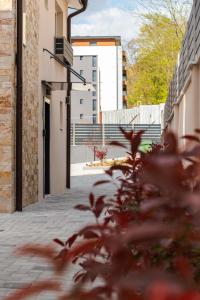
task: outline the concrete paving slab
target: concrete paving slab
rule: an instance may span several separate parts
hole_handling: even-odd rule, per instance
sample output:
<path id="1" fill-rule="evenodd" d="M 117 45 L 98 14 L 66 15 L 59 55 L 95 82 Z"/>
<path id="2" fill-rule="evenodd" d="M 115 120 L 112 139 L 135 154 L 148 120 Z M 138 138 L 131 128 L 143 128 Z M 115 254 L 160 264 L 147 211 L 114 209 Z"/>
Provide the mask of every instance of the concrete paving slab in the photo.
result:
<path id="1" fill-rule="evenodd" d="M 93 185 L 97 180 L 103 180 L 107 178 L 103 171 L 99 170 L 92 170 L 92 173 L 88 170 L 84 170 L 80 164 L 72 165 L 72 189 L 67 191 L 62 195 L 56 196 L 54 195 L 46 197 L 46 199 L 24 209 L 23 213 L 5 214 L 1 214 L 0 219 L 0 299 L 2 299 L 12 291 L 21 288 L 24 282 L 32 284 L 37 279 L 43 279 L 47 276 L 51 276 L 51 271 L 48 265 L 36 258 L 18 258 L 15 254 L 16 249 L 21 245 L 29 243 L 34 243 L 51 244 L 54 238 L 65 239 L 84 225 L 92 223 L 93 219 L 90 213 L 80 212 L 73 209 L 76 204 L 87 203 L 89 191 L 93 191 L 97 195 L 106 194 L 112 196 L 115 190 L 113 185 L 107 185 L 102 187 L 94 188 Z M 66 285 L 72 284 L 73 270 L 66 279 Z M 46 294 L 30 299 L 50 299 L 50 295 Z"/>

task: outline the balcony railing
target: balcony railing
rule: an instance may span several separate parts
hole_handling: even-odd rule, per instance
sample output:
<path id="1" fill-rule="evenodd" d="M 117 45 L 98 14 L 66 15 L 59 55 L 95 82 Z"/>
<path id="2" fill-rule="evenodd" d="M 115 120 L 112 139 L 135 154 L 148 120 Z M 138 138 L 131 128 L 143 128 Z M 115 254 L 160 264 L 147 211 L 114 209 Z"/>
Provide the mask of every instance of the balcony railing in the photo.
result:
<path id="1" fill-rule="evenodd" d="M 64 62 L 68 63 L 69 65 L 73 65 L 73 50 L 71 45 L 67 40 L 65 37 L 55 37 L 55 54 Z"/>

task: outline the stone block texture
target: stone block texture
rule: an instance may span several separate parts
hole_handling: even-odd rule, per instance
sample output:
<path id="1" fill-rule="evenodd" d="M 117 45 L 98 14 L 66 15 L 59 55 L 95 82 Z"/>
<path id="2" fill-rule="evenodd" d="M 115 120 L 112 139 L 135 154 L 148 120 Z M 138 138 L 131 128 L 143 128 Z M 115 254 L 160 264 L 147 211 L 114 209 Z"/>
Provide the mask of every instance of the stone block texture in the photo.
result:
<path id="1" fill-rule="evenodd" d="M 15 63 L 16 43 L 17 39 L 16 34 L 16 0 L 0 0 L 0 212 L 13 212 L 15 208 L 15 153 L 17 137 L 15 137 L 16 123 L 16 113 L 15 109 L 16 105 L 16 68 Z M 39 53 L 38 49 L 39 31 L 39 0 L 26 0 L 26 44 L 23 48 L 23 206 L 36 202 L 38 199 L 38 112 L 39 66 Z"/>
<path id="2" fill-rule="evenodd" d="M 15 207 L 15 84 L 15 33 L 15 3 L 11 0 L 1 0 L 0 3 L 0 212 L 12 212 Z"/>
<path id="3" fill-rule="evenodd" d="M 39 38 L 39 0 L 26 0 L 26 43 L 23 49 L 23 206 L 27 206 L 27 205 L 38 201 L 38 125 L 39 111 L 38 113 L 39 105 L 39 84 L 41 84 L 39 81 L 39 52 L 38 48 Z"/>

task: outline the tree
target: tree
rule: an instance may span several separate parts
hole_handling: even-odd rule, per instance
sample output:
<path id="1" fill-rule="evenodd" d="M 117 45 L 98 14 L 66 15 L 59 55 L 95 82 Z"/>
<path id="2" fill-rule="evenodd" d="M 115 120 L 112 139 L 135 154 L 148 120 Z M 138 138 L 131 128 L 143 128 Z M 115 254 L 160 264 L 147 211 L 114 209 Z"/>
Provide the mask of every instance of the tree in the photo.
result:
<path id="1" fill-rule="evenodd" d="M 150 13 L 143 15 L 143 24 L 140 29 L 138 36 L 129 43 L 130 58 L 134 63 L 128 67 L 128 73 L 129 105 L 137 105 L 138 103 L 147 104 L 156 104 L 165 102 L 168 91 L 168 87 L 173 75 L 174 67 L 176 63 L 178 53 L 182 42 L 183 34 L 178 28 L 184 28 L 184 25 L 177 24 L 177 21 L 163 14 L 153 13 Z"/>
<path id="2" fill-rule="evenodd" d="M 146 0 L 137 0 L 138 5 L 144 10 L 148 13 L 155 13 L 155 12 L 164 14 L 174 21 L 176 25 L 176 31 L 178 35 L 182 38 L 184 34 L 186 22 L 189 16 L 190 11 L 193 1 L 194 0 L 150 0 L 152 1 Z"/>

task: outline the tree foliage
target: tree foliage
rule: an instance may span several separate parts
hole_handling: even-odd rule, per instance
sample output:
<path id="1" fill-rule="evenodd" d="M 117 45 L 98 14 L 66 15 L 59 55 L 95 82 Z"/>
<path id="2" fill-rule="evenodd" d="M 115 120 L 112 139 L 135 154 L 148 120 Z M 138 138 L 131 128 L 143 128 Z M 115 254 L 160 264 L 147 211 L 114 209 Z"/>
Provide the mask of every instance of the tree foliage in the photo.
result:
<path id="1" fill-rule="evenodd" d="M 144 22 L 140 30 L 138 37 L 131 42 L 129 46 L 134 62 L 128 69 L 129 87 L 129 104 L 135 105 L 139 103 L 146 104 L 158 104 L 166 101 L 168 91 L 168 87 L 173 75 L 173 70 L 177 60 L 177 56 L 180 48 L 183 35 L 178 31 L 176 22 L 164 15 L 160 14 L 153 14 L 149 13 L 144 16 Z"/>
<path id="2" fill-rule="evenodd" d="M 137 3 L 144 13 L 140 14 L 141 26 L 138 36 L 129 43 L 128 47 L 130 62 L 128 69 L 129 106 L 141 104 L 158 104 L 166 101 L 169 84 L 172 78 L 174 67 L 176 63 L 178 54 L 180 50 L 186 27 L 188 17 L 192 4 L 192 0 L 137 0 Z"/>

